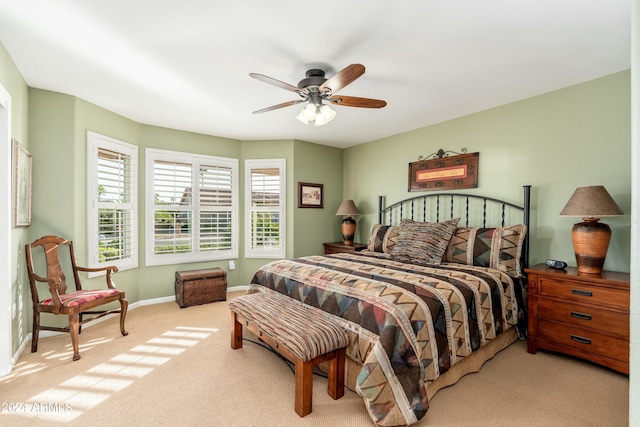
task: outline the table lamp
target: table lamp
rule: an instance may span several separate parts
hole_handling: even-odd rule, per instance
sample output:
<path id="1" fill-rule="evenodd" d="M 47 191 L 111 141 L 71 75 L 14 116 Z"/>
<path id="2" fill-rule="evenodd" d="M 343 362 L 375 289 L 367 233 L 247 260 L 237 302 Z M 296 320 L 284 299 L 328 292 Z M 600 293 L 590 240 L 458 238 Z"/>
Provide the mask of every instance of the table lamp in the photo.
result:
<path id="1" fill-rule="evenodd" d="M 561 212 L 560 216 L 567 216 L 582 217 L 583 221 L 574 225 L 572 229 L 572 238 L 578 271 L 582 273 L 601 274 L 611 236 L 610 226 L 599 222 L 600 217 L 617 216 L 625 215 L 604 187 L 600 186 L 586 186 L 577 188 Z"/>
<path id="2" fill-rule="evenodd" d="M 353 200 L 343 200 L 336 214 L 346 216 L 342 221 L 342 225 L 341 225 L 344 244 L 347 245 L 353 245 L 356 227 L 356 221 L 351 217 L 360 214 Z"/>

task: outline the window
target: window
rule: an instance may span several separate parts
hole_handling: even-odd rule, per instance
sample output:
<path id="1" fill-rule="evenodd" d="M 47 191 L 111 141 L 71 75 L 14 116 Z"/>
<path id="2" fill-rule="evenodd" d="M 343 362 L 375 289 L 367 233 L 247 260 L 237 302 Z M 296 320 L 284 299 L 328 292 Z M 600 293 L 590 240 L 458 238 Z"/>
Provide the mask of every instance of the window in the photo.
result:
<path id="1" fill-rule="evenodd" d="M 285 216 L 286 200 L 285 159 L 277 159 L 275 160 L 246 160 L 245 165 L 246 225 L 248 229 L 246 233 L 245 254 L 246 258 L 281 258 L 286 256 L 285 233 L 286 225 Z"/>
<path id="2" fill-rule="evenodd" d="M 146 149 L 147 179 L 146 185 L 147 199 L 146 265 L 155 265 L 237 258 L 237 214 L 238 160 L 232 159 L 151 149 Z"/>
<path id="3" fill-rule="evenodd" d="M 115 265 L 122 270 L 138 267 L 137 210 L 137 147 L 127 143 L 92 132 L 87 132 L 87 148 L 87 195 L 88 207 L 87 211 L 88 237 L 88 265 L 94 267 L 109 265 Z"/>

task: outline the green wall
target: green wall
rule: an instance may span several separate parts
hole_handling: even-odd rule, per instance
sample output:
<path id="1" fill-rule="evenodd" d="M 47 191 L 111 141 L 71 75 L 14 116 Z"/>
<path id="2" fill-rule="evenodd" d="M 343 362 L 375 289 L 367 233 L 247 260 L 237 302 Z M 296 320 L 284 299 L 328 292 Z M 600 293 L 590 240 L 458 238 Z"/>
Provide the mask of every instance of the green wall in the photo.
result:
<path id="1" fill-rule="evenodd" d="M 603 184 L 626 215 L 602 220 L 612 227 L 612 237 L 605 265 L 605 269 L 629 271 L 630 257 L 631 163 L 630 158 L 630 72 L 622 72 L 610 76 L 445 122 L 346 149 L 344 155 L 344 196 L 355 200 L 363 216 L 359 218 L 358 233 L 360 241 L 365 241 L 368 228 L 377 221 L 377 195 L 385 195 L 388 204 L 417 193 L 408 193 L 408 164 L 418 160 L 419 155 L 427 156 L 439 149 L 458 151 L 464 147 L 470 152 L 480 152 L 478 189 L 466 190 L 498 197 L 521 204 L 523 185 L 532 184 L 531 264 L 551 258 L 560 259 L 575 266 L 575 260 L 571 239 L 571 227 L 579 219 L 558 216 L 577 186 Z"/>
<path id="2" fill-rule="evenodd" d="M 342 240 L 340 229 L 340 222 L 342 218 L 335 215 L 342 200 L 343 176 L 343 150 L 339 150 L 325 146 L 296 141 L 295 146 L 295 198 L 292 203 L 297 207 L 297 182 L 303 182 L 323 185 L 323 208 L 304 208 L 296 209 L 295 223 L 297 232 L 294 237 L 295 256 L 302 256 L 323 253 L 323 242 Z"/>
<path id="3" fill-rule="evenodd" d="M 145 148 L 154 148 L 232 158 L 239 158 L 241 150 L 238 142 L 234 140 L 146 125 L 141 125 L 139 148 L 139 172 L 138 176 L 139 200 L 139 267 L 136 271 L 138 276 L 132 282 L 133 286 L 137 286 L 140 292 L 138 300 L 144 300 L 175 295 L 175 271 L 203 268 L 218 267 L 227 270 L 227 261 L 216 261 L 175 265 L 165 265 L 149 267 L 145 267 L 145 225 L 144 221 L 145 209 Z M 239 271 L 228 271 L 227 279 L 230 286 L 238 285 Z M 243 200 L 240 199 L 240 212 L 242 212 Z"/>
<path id="4" fill-rule="evenodd" d="M 28 228 L 14 228 L 11 232 L 11 265 L 16 267 L 12 269 L 10 276 L 11 284 L 0 284 L 0 286 L 10 286 L 11 303 L 16 305 L 19 311 L 18 315 L 11 321 L 12 334 L 11 347 L 14 352 L 18 349 L 22 342 L 24 336 L 29 333 L 30 328 L 29 319 L 26 314 L 31 302 L 29 288 L 24 269 L 24 245 L 29 241 L 28 234 Z M 2 44 L 0 42 L 0 83 L 11 96 L 11 137 L 16 139 L 24 148 L 30 150 L 27 125 L 28 107 L 28 88 L 25 81 Z M 8 147 L 2 147 L 1 156 L 8 152 Z M 13 203 L 6 199 L 3 203 Z M 4 316 L 0 321 L 5 321 Z"/>

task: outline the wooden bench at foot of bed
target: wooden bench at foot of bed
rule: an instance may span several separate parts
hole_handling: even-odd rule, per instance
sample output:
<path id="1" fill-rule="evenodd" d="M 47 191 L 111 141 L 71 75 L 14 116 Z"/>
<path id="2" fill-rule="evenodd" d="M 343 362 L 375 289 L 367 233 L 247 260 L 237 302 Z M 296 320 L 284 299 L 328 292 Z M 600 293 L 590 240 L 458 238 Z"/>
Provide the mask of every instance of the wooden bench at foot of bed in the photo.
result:
<path id="1" fill-rule="evenodd" d="M 235 349 L 242 348 L 243 325 L 276 351 L 295 365 L 295 411 L 301 418 L 312 412 L 313 366 L 328 361 L 328 393 L 334 400 L 344 396 L 345 355 L 349 337 L 339 326 L 296 301 L 275 292 L 261 292 L 237 297 L 229 302 L 232 322 L 231 337 L 231 348 Z"/>

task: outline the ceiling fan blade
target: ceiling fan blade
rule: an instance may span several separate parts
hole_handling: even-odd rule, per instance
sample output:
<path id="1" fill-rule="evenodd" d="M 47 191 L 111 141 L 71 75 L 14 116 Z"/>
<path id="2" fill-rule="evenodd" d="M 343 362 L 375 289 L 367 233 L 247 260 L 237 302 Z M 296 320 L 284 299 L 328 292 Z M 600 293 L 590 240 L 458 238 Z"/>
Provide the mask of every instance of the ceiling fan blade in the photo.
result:
<path id="1" fill-rule="evenodd" d="M 297 87 L 280 81 L 262 74 L 254 73 L 249 73 L 250 77 L 281 88 L 294 92 L 298 92 L 301 90 Z"/>
<path id="2" fill-rule="evenodd" d="M 360 64 L 351 64 L 340 71 L 327 80 L 319 87 L 319 91 L 322 93 L 325 88 L 330 89 L 332 93 L 334 93 L 348 85 L 364 74 L 365 70 L 364 66 Z"/>
<path id="3" fill-rule="evenodd" d="M 365 108 L 381 108 L 387 105 L 386 101 L 382 100 L 373 99 L 348 96 L 334 96 L 328 99 L 328 101 L 336 105 Z"/>
<path id="4" fill-rule="evenodd" d="M 257 114 L 266 112 L 290 106 L 304 102 L 306 101 L 302 99 L 298 100 L 296 100 L 290 101 L 276 105 L 258 110 L 253 112 L 253 114 Z"/>

